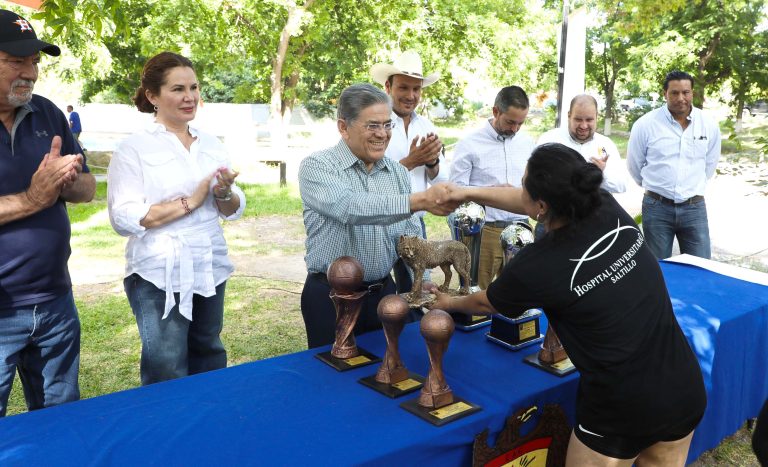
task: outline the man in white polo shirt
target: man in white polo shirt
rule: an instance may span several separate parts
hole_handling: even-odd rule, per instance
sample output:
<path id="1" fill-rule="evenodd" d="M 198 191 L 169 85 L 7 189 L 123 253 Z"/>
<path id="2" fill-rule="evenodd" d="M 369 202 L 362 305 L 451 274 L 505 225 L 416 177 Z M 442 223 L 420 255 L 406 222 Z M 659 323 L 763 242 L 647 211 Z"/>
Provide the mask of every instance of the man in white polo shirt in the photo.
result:
<path id="1" fill-rule="evenodd" d="M 596 132 L 598 105 L 594 97 L 586 94 L 582 94 L 574 97 L 571 102 L 568 114 L 567 126 L 553 129 L 542 134 L 538 140 L 538 145 L 549 143 L 560 143 L 575 150 L 581 154 L 584 159 L 598 166 L 603 172 L 604 179 L 602 188 L 611 193 L 622 193 L 626 191 L 627 174 L 625 165 L 621 160 L 618 149 L 611 139 Z"/>
<path id="2" fill-rule="evenodd" d="M 448 168 L 441 169 L 443 144 L 438 137 L 435 126 L 428 119 L 417 114 L 416 109 L 420 102 L 422 89 L 436 82 L 440 78 L 438 74 L 423 75 L 422 59 L 416 51 L 409 50 L 402 53 L 392 64 L 381 63 L 371 66 L 370 73 L 373 80 L 382 85 L 392 101 L 392 121 L 396 124 L 391 133 L 391 139 L 386 151 L 386 156 L 400 162 L 410 173 L 412 193 L 424 192 L 431 184 L 448 180 Z M 403 263 L 398 261 L 394 269 L 399 293 L 411 291 L 412 283 Z M 426 238 L 426 229 L 423 219 L 424 212 L 419 212 L 423 237 Z"/>
<path id="3" fill-rule="evenodd" d="M 529 101 L 525 92 L 519 86 L 509 86 L 504 88 L 497 94 L 493 109 L 493 118 L 488 119 L 482 126 L 468 135 L 457 144 L 451 168 L 450 180 L 460 186 L 511 186 L 520 187 L 527 162 L 535 145 L 535 140 L 521 129 L 529 111 Z M 485 290 L 495 276 L 501 272 L 503 265 L 503 253 L 500 242 L 500 235 L 503 229 L 515 221 L 528 222 L 528 216 L 487 207 L 485 222 L 481 233 L 476 285 Z"/>
<path id="4" fill-rule="evenodd" d="M 649 112 L 636 121 L 631 130 L 627 154 L 628 171 L 636 183 L 646 189 L 642 204 L 642 227 L 646 243 L 658 259 L 671 257 L 674 238 L 677 237 L 680 252 L 710 259 L 711 252 L 706 205 L 704 199 L 706 182 L 714 175 L 721 148 L 721 137 L 719 128 L 716 123 L 704 116 L 701 110 L 692 106 L 693 92 L 693 77 L 686 72 L 674 71 L 667 74 L 663 87 L 666 105 Z"/>

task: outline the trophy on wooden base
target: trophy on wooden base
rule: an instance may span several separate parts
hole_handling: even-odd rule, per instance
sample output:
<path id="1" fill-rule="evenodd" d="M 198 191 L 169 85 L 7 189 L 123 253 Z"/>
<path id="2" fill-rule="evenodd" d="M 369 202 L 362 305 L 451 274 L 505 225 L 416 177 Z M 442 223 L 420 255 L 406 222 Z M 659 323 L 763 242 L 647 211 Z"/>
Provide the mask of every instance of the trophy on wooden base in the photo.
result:
<path id="1" fill-rule="evenodd" d="M 447 383 L 443 370 L 443 359 L 454 330 L 454 321 L 447 312 L 437 309 L 432 309 L 421 320 L 420 327 L 421 333 L 426 342 L 430 365 L 430 370 L 419 397 L 401 404 L 404 409 L 435 425 L 439 426 L 474 413 L 481 410 L 480 406 L 468 402 L 454 395 Z"/>
<path id="2" fill-rule="evenodd" d="M 486 336 L 490 341 L 512 350 L 518 350 L 542 341 L 544 337 L 541 333 L 540 319 L 542 312 L 538 309 L 530 309 L 519 316 L 512 318 L 497 313 L 491 317 L 491 327 Z M 525 246 L 535 241 L 531 227 L 526 222 L 514 222 L 503 230 L 500 236 L 500 241 L 504 256 L 504 266 Z"/>
<path id="3" fill-rule="evenodd" d="M 350 256 L 343 256 L 336 259 L 329 267 L 326 275 L 331 288 L 330 297 L 336 307 L 336 318 L 335 339 L 331 351 L 317 354 L 316 357 L 339 371 L 343 371 L 381 361 L 378 357 L 363 349 L 357 347 L 353 332 L 368 290 L 362 287 L 364 274 L 362 265 L 354 258 Z"/>
<path id="4" fill-rule="evenodd" d="M 525 362 L 550 373 L 559 376 L 564 376 L 577 370 L 568 357 L 565 350 L 551 325 L 549 325 L 547 330 L 539 352 L 528 356 L 524 358 Z"/>
<path id="5" fill-rule="evenodd" d="M 401 359 L 398 346 L 399 337 L 404 327 L 406 317 L 409 312 L 409 306 L 405 299 L 393 293 L 382 298 L 377 307 L 377 314 L 382 323 L 387 346 L 383 360 L 376 374 L 360 379 L 359 382 L 389 397 L 394 398 L 414 391 L 422 387 L 425 379 L 421 376 L 408 371 Z"/>

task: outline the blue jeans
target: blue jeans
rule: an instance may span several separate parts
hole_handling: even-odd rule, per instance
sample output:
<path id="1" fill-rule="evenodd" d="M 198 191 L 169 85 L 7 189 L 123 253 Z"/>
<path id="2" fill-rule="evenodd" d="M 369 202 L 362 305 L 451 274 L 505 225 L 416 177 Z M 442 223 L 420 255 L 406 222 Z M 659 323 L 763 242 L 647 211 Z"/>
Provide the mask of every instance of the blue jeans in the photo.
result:
<path id="1" fill-rule="evenodd" d="M 706 205 L 704 200 L 694 204 L 670 205 L 645 195 L 642 204 L 642 227 L 646 244 L 658 259 L 664 259 L 671 256 L 674 239 L 676 235 L 681 253 L 685 253 L 708 259 L 711 257 L 711 252 Z"/>
<path id="2" fill-rule="evenodd" d="M 124 285 L 128 299 L 136 319 L 142 345 L 140 369 L 142 386 L 150 384 L 226 367 L 227 363 L 226 351 L 220 338 L 223 325 L 223 306 L 226 281 L 216 287 L 216 295 L 209 297 L 193 296 L 193 321 L 189 321 L 178 312 L 179 293 L 174 294 L 176 304 L 166 319 L 162 319 L 165 302 L 165 292 L 136 274 L 124 278 Z"/>
<path id="3" fill-rule="evenodd" d="M 78 380 L 80 348 L 80 323 L 71 290 L 65 294 L 48 302 L 8 309 L 0 310 L 0 416 L 5 416 L 9 396 L 17 369 L 21 380 L 28 409 L 34 410 L 80 399 Z"/>

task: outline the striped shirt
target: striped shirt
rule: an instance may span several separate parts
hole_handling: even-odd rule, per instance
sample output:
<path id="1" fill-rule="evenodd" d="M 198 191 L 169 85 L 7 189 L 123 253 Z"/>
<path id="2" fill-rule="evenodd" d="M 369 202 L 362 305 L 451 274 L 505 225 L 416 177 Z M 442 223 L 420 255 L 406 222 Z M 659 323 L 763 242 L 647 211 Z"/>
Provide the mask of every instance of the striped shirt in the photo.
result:
<path id="1" fill-rule="evenodd" d="M 627 154 L 627 166 L 630 174 L 637 184 L 648 190 L 670 199 L 681 202 L 697 195 L 704 195 L 707 180 L 713 176 L 720 156 L 721 144 L 721 136 L 717 124 L 705 117 L 700 109 L 693 107 L 688 118 L 689 124 L 686 130 L 673 118 L 666 105 L 649 112 L 636 121 L 631 130 Z"/>
<path id="2" fill-rule="evenodd" d="M 386 157 L 375 163 L 370 173 L 366 169 L 365 164 L 353 154 L 345 142 L 341 139 L 337 145 L 314 153 L 301 162 L 299 170 L 299 187 L 304 208 L 303 215 L 307 235 L 305 261 L 309 273 L 326 272 L 330 264 L 340 256 L 348 255 L 356 258 L 364 267 L 364 281 L 376 281 L 388 275 L 397 258 L 396 246 L 401 235 L 421 236 L 421 227 L 418 218 L 410 213 L 410 199 L 411 187 L 409 173 L 400 163 Z"/>
<path id="3" fill-rule="evenodd" d="M 482 126 L 457 143 L 451 167 L 450 180 L 458 185 L 486 187 L 505 185 L 520 187 L 527 163 L 535 144 L 533 138 L 524 132 L 520 131 L 513 136 L 501 137 L 496 131 L 489 120 Z M 527 220 L 529 216 L 512 213 L 494 208 L 486 207 L 486 221 L 508 221 Z"/>

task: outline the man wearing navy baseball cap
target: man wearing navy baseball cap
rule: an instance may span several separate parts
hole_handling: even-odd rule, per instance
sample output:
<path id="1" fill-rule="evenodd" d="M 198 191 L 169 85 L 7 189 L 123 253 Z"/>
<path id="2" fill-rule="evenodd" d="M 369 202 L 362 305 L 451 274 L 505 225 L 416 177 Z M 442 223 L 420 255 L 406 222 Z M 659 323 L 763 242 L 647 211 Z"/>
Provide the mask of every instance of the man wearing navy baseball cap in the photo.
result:
<path id="1" fill-rule="evenodd" d="M 59 47 L 40 40 L 29 22 L 14 12 L 0 9 L 0 159 L 0 416 L 4 416 L 15 373 L 19 372 L 28 409 L 33 410 L 79 399 L 78 377 L 80 345 L 80 327 L 67 265 L 70 254 L 70 225 L 65 204 L 91 201 L 95 191 L 95 181 L 70 130 L 66 116 L 51 101 L 33 93 L 43 53 L 54 56 L 61 55 Z"/>

